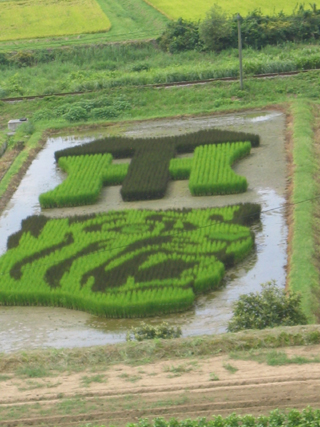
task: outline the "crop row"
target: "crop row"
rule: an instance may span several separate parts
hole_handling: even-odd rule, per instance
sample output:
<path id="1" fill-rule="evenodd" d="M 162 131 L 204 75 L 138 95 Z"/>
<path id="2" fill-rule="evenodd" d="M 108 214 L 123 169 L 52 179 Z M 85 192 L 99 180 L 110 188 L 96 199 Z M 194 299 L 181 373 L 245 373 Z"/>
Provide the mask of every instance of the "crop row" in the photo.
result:
<path id="1" fill-rule="evenodd" d="M 8 250 L 0 259 L 0 269 L 4 277 L 0 284 L 0 303 L 11 305 L 53 305 L 79 309 L 110 317 L 140 317 L 184 310 L 192 305 L 196 294 L 216 288 L 223 277 L 225 269 L 244 257 L 251 251 L 254 243 L 254 236 L 248 227 L 242 225 L 258 218 L 260 214 L 260 206 L 248 204 L 199 210 L 165 211 L 127 210 L 91 216 L 56 219 L 33 216 L 22 222 L 22 230 L 8 238 Z"/>

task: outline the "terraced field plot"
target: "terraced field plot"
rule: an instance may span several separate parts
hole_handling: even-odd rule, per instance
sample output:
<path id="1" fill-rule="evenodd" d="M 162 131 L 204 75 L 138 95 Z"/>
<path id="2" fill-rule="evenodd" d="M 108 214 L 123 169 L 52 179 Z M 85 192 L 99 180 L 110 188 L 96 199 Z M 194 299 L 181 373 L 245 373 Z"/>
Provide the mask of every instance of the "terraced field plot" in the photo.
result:
<path id="1" fill-rule="evenodd" d="M 196 21 L 205 17 L 207 11 L 215 4 L 219 5 L 224 11 L 230 14 L 240 13 L 244 15 L 259 8 L 262 12 L 270 14 L 282 12 L 291 13 L 297 4 L 296 0 L 282 0 L 278 1 L 274 0 L 267 2 L 260 0 L 248 0 L 244 1 L 238 0 L 232 0 L 228 2 L 221 0 L 217 0 L 213 2 L 209 0 L 198 0 L 195 4 L 194 0 L 144 0 L 149 4 L 153 5 L 158 10 L 171 19 L 177 19 L 181 17 L 188 20 Z"/>
<path id="2" fill-rule="evenodd" d="M 0 1 L 0 41 L 9 40 L 15 40 L 31 38 L 36 38 L 74 34 L 105 32 L 111 28 L 111 24 L 108 18 L 99 5 L 95 0 L 47 0 L 43 2 L 39 2 L 34 0 L 27 0 L 23 2 L 11 1 Z"/>

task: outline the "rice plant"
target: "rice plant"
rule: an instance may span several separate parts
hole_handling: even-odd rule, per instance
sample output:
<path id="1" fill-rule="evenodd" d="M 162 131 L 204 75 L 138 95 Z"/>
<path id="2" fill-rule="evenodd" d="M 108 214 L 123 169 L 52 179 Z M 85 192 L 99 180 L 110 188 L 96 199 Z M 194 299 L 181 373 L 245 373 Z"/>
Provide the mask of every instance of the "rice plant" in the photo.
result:
<path id="1" fill-rule="evenodd" d="M 42 208 L 47 208 L 67 206 L 85 205 L 95 203 L 98 198 L 103 185 L 116 185 L 121 184 L 127 174 L 128 164 L 112 165 L 112 156 L 109 154 L 97 154 L 95 155 L 89 155 L 73 157 L 61 157 L 59 160 L 59 166 L 68 173 L 67 179 L 53 190 L 40 195 L 39 200 Z"/>
<path id="2" fill-rule="evenodd" d="M 0 284 L 0 302 L 4 305 L 37 305 L 60 306 L 82 310 L 109 317 L 143 317 L 185 310 L 191 307 L 197 294 L 215 289 L 221 281 L 227 268 L 246 256 L 254 246 L 254 234 L 244 225 L 260 216 L 260 206 L 247 204 L 220 208 L 158 211 L 137 210 L 117 211 L 92 216 L 51 219 L 41 216 L 33 216 L 22 222 L 22 230 L 8 238 L 8 250 L 0 259 L 0 267 L 3 279 Z"/>
<path id="3" fill-rule="evenodd" d="M 231 144 L 230 143 L 215 145 L 208 145 L 196 148 L 194 159 L 190 174 L 189 187 L 192 194 L 197 196 L 219 194 L 241 193 L 247 191 L 247 182 L 246 178 L 238 175 L 232 170 L 231 165 L 237 160 L 249 154 L 251 149 L 251 144 L 248 142 L 239 142 Z"/>
<path id="4" fill-rule="evenodd" d="M 245 191 L 247 185 L 245 178 L 236 176 L 229 166 L 236 160 L 249 153 L 252 145 L 256 147 L 259 143 L 259 136 L 240 132 L 223 131 L 216 129 L 210 129 L 180 136 L 145 139 L 136 139 L 124 137 L 107 138 L 56 152 L 55 157 L 61 167 L 69 173 L 67 180 L 52 191 L 41 195 L 39 199 L 42 207 L 51 207 L 70 206 L 94 203 L 97 199 L 103 185 L 115 185 L 122 184 L 121 193 L 124 201 L 155 199 L 164 197 L 170 177 L 174 179 L 190 179 L 190 185 L 191 193 L 195 195 L 228 193 Z M 112 156 L 116 158 L 132 158 L 131 164 L 111 165 Z M 195 159 L 183 159 L 175 158 L 176 153 L 187 153 L 195 151 Z M 246 140 L 251 142 L 231 144 L 232 142 Z M 220 175 L 212 173 L 219 166 Z M 200 148 L 204 145 L 212 148 Z M 205 157 L 207 163 L 203 164 Z M 208 154 L 203 154 L 206 149 Z M 204 167 L 206 172 L 202 173 Z"/>

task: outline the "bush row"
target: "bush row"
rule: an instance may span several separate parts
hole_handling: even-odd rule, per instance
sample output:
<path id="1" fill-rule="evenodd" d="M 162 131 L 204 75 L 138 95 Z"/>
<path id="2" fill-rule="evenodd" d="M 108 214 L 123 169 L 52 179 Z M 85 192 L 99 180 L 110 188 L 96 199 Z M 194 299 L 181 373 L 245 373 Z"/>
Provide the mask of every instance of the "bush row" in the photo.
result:
<path id="1" fill-rule="evenodd" d="M 257 9 L 251 12 L 246 16 L 242 18 L 241 26 L 243 45 L 246 47 L 251 47 L 259 49 L 268 45 L 275 45 L 286 42 L 302 42 L 320 39 L 320 9 L 319 11 L 314 3 L 309 10 L 302 5 L 295 9 L 291 15 L 287 15 L 282 12 L 275 15 L 266 15 Z M 229 16 L 216 5 L 207 13 L 206 18 L 200 23 L 187 22 L 181 18 L 174 22 L 170 22 L 164 32 L 158 40 L 159 46 L 164 50 L 173 53 L 191 49 L 204 50 L 206 49 L 219 51 L 224 49 L 237 47 L 238 39 L 238 30 L 236 17 Z"/>
<path id="2" fill-rule="evenodd" d="M 59 119 L 64 119 L 70 122 L 82 121 L 90 118 L 96 120 L 113 118 L 119 116 L 122 111 L 131 109 L 131 104 L 122 97 L 119 97 L 113 100 L 106 97 L 91 100 L 69 103 L 65 103 L 53 109 L 44 108 L 37 111 L 33 114 L 32 118 L 35 122 L 44 120 Z"/>
<path id="3" fill-rule="evenodd" d="M 195 420 L 188 419 L 180 421 L 173 418 L 168 421 L 163 418 L 157 418 L 151 421 L 147 419 L 142 419 L 137 423 L 132 423 L 128 424 L 128 427 L 232 427 L 285 427 L 295 427 L 318 426 L 320 423 L 320 410 L 309 407 L 301 411 L 294 409 L 284 412 L 277 409 L 273 410 L 267 416 L 261 415 L 257 417 L 250 415 L 237 415 L 235 412 L 225 418 L 220 415 L 216 415 L 209 419 L 203 418 L 193 419 Z"/>
<path id="4" fill-rule="evenodd" d="M 259 216 L 260 206 L 247 204 L 227 207 L 198 210 L 141 211 L 137 210 L 120 211 L 91 216 L 54 219 L 35 216 L 23 221 L 22 230 L 8 239 L 8 250 L 0 259 L 0 268 L 4 278 L 0 284 L 0 303 L 10 305 L 55 305 L 83 310 L 110 317 L 141 317 L 184 310 L 192 305 L 196 294 L 210 290 L 218 286 L 224 274 L 225 268 L 232 265 L 250 252 L 254 243 L 254 235 L 243 223 Z"/>

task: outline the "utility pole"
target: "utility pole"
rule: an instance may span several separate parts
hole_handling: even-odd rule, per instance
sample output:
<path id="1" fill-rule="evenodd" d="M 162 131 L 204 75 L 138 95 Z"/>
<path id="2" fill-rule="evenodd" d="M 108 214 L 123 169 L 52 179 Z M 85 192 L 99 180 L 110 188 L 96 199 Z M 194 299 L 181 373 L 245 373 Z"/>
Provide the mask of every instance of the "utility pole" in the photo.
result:
<path id="1" fill-rule="evenodd" d="M 239 56 L 240 74 L 240 89 L 243 90 L 243 78 L 242 59 L 242 49 L 241 30 L 241 17 L 239 13 L 237 14 L 238 32 L 238 42 Z"/>

